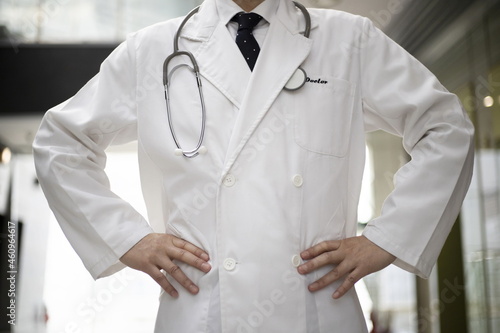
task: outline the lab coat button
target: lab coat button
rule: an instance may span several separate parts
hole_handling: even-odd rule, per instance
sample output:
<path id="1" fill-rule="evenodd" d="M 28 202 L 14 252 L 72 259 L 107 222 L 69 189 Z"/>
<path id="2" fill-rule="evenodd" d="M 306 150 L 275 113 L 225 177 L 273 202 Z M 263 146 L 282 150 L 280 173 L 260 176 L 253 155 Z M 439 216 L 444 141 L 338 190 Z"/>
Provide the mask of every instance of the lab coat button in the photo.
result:
<path id="1" fill-rule="evenodd" d="M 198 151 L 200 155 L 203 155 L 207 153 L 208 151 L 208 150 L 205 146 L 201 146 Z"/>
<path id="2" fill-rule="evenodd" d="M 223 263 L 223 266 L 225 270 L 229 271 L 233 271 L 235 269 L 236 265 L 236 261 L 232 258 L 226 258 Z"/>
<path id="3" fill-rule="evenodd" d="M 294 267 L 296 267 L 300 266 L 301 262 L 301 257 L 298 255 L 294 255 L 292 258 L 292 263 Z"/>
<path id="4" fill-rule="evenodd" d="M 302 187 L 303 183 L 303 179 L 302 176 L 297 174 L 298 175 L 293 176 L 292 180 L 294 185 L 297 187 Z"/>
<path id="5" fill-rule="evenodd" d="M 225 178 L 223 182 L 226 187 L 231 187 L 235 185 L 236 181 L 236 177 L 234 175 L 230 174 L 228 174 Z"/>

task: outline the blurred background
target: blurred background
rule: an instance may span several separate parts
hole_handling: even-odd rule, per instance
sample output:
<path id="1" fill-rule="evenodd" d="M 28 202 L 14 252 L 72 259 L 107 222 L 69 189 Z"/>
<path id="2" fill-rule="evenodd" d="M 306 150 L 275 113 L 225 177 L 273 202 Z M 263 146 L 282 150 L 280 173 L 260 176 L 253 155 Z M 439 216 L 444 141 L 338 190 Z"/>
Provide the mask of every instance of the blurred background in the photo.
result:
<path id="1" fill-rule="evenodd" d="M 0 218 L 1 222 L 0 249 L 0 332 L 53 333 L 152 332 L 157 309 L 159 289 L 145 274 L 126 269 L 111 277 L 94 282 L 66 240 L 48 208 L 36 178 L 31 152 L 31 144 L 45 110 L 73 96 L 84 83 L 97 73 L 101 62 L 129 33 L 151 24 L 185 14 L 202 1 L 188 0 L 0 0 Z M 500 1 L 492 0 L 302 0 L 306 6 L 339 9 L 368 17 L 380 28 L 433 71 L 447 88 L 458 95 L 476 127 L 476 163 L 473 181 L 459 218 L 448 240 L 430 279 L 424 280 L 393 267 L 368 277 L 358 286 L 370 329 L 374 332 L 399 333 L 421 332 L 432 333 L 444 332 L 500 333 Z M 371 219 L 379 214 L 382 203 L 392 189 L 394 172 L 408 160 L 400 139 L 381 132 L 369 133 L 367 144 L 367 161 L 359 214 L 359 231 Z M 113 189 L 145 214 L 140 188 L 137 165 L 134 144 L 110 148 L 107 169 Z M 9 239 L 18 243 L 15 285 L 10 284 Z M 15 288 L 16 326 L 9 325 L 9 291 Z"/>

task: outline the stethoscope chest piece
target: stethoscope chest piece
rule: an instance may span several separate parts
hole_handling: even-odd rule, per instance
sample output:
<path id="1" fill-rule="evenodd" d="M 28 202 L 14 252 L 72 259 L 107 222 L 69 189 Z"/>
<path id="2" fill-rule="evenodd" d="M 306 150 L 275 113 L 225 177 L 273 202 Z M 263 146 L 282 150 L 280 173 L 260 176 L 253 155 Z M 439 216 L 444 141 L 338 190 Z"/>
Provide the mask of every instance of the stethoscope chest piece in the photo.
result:
<path id="1" fill-rule="evenodd" d="M 300 67 L 294 72 L 294 73 L 288 81 L 285 86 L 284 89 L 290 91 L 294 91 L 300 89 L 306 83 L 307 75 L 305 71 L 305 70 Z"/>

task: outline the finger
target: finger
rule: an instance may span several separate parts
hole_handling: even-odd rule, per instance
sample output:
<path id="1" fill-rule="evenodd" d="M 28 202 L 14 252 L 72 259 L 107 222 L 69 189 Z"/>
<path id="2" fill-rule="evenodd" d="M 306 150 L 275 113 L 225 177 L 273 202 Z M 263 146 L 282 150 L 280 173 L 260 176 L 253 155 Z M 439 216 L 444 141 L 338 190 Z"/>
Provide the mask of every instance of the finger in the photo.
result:
<path id="1" fill-rule="evenodd" d="M 198 293 L 199 289 L 185 274 L 180 267 L 170 260 L 162 260 L 161 267 L 165 272 L 171 276 L 182 286 L 189 292 L 194 295 Z"/>
<path id="2" fill-rule="evenodd" d="M 211 266 L 204 260 L 183 248 L 176 248 L 172 251 L 170 251 L 169 256 L 172 259 L 176 259 L 183 262 L 188 264 L 206 273 L 211 270 Z"/>
<path id="3" fill-rule="evenodd" d="M 170 296 L 174 298 L 178 298 L 179 295 L 177 291 L 169 282 L 166 277 L 159 269 L 155 267 L 151 272 L 145 272 L 149 275 L 160 285 L 162 289 L 166 291 Z"/>
<path id="4" fill-rule="evenodd" d="M 341 278 L 337 271 L 333 270 L 332 270 L 321 278 L 308 286 L 309 291 L 314 292 L 322 289 Z"/>
<path id="5" fill-rule="evenodd" d="M 334 282 L 340 279 L 352 271 L 354 271 L 356 267 L 350 264 L 345 260 L 341 262 L 332 270 L 321 278 L 307 287 L 312 292 L 317 291 L 324 288 Z"/>
<path id="6" fill-rule="evenodd" d="M 193 244 L 186 241 L 182 239 L 176 237 L 172 237 L 172 242 L 175 247 L 180 248 L 191 253 L 197 257 L 202 259 L 206 261 L 210 260 L 208 253 Z"/>
<path id="7" fill-rule="evenodd" d="M 353 271 L 347 275 L 340 287 L 335 291 L 332 297 L 335 299 L 341 298 L 344 294 L 348 292 L 355 284 L 358 281 L 362 278 L 362 275 L 358 274 L 358 270 Z"/>
<path id="8" fill-rule="evenodd" d="M 301 274 L 307 274 L 319 268 L 332 264 L 339 264 L 345 258 L 345 254 L 338 251 L 331 251 L 323 253 L 298 267 L 298 272 Z"/>
<path id="9" fill-rule="evenodd" d="M 340 279 L 354 269 L 354 267 L 351 267 L 346 261 L 342 261 L 339 265 L 332 270 L 321 278 L 308 286 L 308 289 L 312 292 L 317 291 L 324 288 L 334 282 Z"/>
<path id="10" fill-rule="evenodd" d="M 340 246 L 341 245 L 341 241 L 335 240 L 331 240 L 333 241 L 325 241 L 318 244 L 302 252 L 301 255 L 302 259 L 307 260 L 309 260 L 325 252 L 333 251 L 337 250 Z"/>

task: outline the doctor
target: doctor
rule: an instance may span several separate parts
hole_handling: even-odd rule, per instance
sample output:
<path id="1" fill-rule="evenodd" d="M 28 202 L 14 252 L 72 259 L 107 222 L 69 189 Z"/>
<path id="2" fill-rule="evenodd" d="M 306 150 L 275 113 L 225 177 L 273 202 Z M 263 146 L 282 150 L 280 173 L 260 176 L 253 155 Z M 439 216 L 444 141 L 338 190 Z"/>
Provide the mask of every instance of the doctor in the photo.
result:
<path id="1" fill-rule="evenodd" d="M 304 36 L 307 16 L 289 0 L 206 0 L 201 7 L 181 28 L 181 18 L 157 24 L 129 36 L 103 63 L 100 72 L 76 96 L 47 112 L 33 146 L 39 181 L 64 232 L 94 278 L 108 276 L 127 266 L 146 272 L 163 288 L 155 332 L 367 332 L 353 284 L 364 276 L 392 264 L 427 278 L 458 214 L 471 177 L 473 154 L 473 129 L 456 96 L 445 90 L 431 73 L 364 18 L 332 10 L 311 9 L 310 37 Z M 395 190 L 386 201 L 381 216 L 368 224 L 362 236 L 356 237 L 356 214 L 365 157 L 365 132 L 380 129 L 403 137 L 404 147 L 413 159 L 397 173 Z M 137 140 L 143 193 L 148 209 L 147 219 L 110 191 L 104 170 L 107 146 Z M 199 66 L 201 89 L 189 66 L 193 64 L 187 55 L 176 57 L 167 65 L 168 94 L 163 89 L 163 62 L 173 51 L 177 33 L 179 51 L 189 51 Z M 237 35 L 251 32 L 257 43 L 255 65 L 242 50 Z M 256 12 L 258 24 L 246 31 L 239 30 L 238 12 Z M 300 67 L 307 75 L 299 89 L 284 89 Z M 182 153 L 202 144 L 192 157 Z"/>

